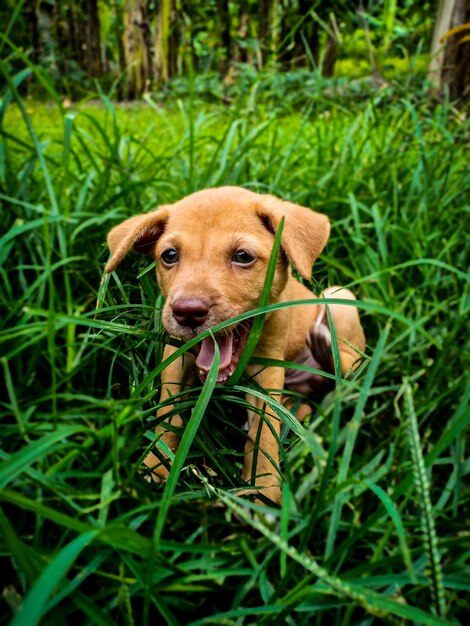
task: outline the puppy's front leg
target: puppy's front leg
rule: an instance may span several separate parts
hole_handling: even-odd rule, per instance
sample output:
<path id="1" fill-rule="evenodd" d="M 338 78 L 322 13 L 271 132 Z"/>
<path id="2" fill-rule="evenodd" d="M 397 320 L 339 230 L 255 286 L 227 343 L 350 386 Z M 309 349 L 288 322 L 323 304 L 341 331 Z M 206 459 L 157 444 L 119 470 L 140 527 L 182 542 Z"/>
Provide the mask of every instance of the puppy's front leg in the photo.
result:
<path id="1" fill-rule="evenodd" d="M 281 493 L 279 467 L 279 441 L 282 422 L 278 415 L 260 399 L 250 395 L 246 398 L 257 410 L 248 412 L 248 422 L 249 426 L 248 439 L 245 448 L 245 456 L 242 477 L 247 483 L 251 482 L 254 474 L 254 487 L 259 488 L 259 493 L 277 504 L 281 502 Z M 255 379 L 263 388 L 280 389 L 280 393 L 270 393 L 272 398 L 280 402 L 284 379 L 284 370 L 280 368 L 269 367 L 255 375 Z M 250 373 L 250 366 L 246 371 Z"/>
<path id="2" fill-rule="evenodd" d="M 162 388 L 160 399 L 160 403 L 164 403 L 168 399 L 181 391 L 184 387 L 192 382 L 194 366 L 194 357 L 187 352 L 183 357 L 179 357 L 163 370 L 161 378 Z M 174 452 L 176 452 L 180 441 L 180 435 L 167 428 L 169 424 L 173 428 L 179 429 L 184 426 L 182 419 L 178 414 L 173 414 L 155 428 L 155 434 L 161 434 L 160 439 Z M 152 479 L 158 483 L 168 478 L 170 461 L 163 452 L 159 452 L 161 459 L 153 453 L 149 453 L 143 462 L 151 470 Z M 174 411 L 174 404 L 168 404 L 157 410 L 157 417 L 160 418 Z M 176 350 L 174 346 L 166 345 L 163 354 L 163 361 L 172 355 Z"/>

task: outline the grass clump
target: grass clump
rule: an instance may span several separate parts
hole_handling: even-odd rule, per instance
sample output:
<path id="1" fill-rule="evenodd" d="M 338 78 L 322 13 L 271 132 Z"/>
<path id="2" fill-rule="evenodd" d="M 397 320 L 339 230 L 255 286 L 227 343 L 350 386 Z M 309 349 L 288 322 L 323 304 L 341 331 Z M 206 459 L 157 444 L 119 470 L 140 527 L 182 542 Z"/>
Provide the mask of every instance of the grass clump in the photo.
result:
<path id="1" fill-rule="evenodd" d="M 465 153 L 469 122 L 447 103 L 429 106 L 380 91 L 371 98 L 349 104 L 318 96 L 294 112 L 240 99 L 222 109 L 190 98 L 158 107 L 151 101 L 134 109 L 116 107 L 106 98 L 70 111 L 20 99 L 17 90 L 26 73 L 11 78 L 2 95 L 0 159 L 1 236 L 0 241 L 1 370 L 4 380 L 1 405 L 0 518 L 4 587 L 2 623 L 149 623 L 156 619 L 169 624 L 301 624 L 320 623 L 363 624 L 390 621 L 436 624 L 462 621 L 468 612 L 468 492 L 464 484 L 469 465 L 464 434 L 469 421 L 467 242 L 462 228 L 468 217 L 470 184 Z M 333 235 L 314 272 L 314 291 L 335 283 L 349 286 L 359 294 L 368 344 L 366 363 L 360 372 L 317 404 L 310 423 L 299 425 L 283 412 L 283 504 L 268 523 L 257 506 L 237 497 L 244 436 L 246 381 L 217 388 L 209 378 L 203 389 L 195 386 L 181 402 L 181 415 L 187 422 L 187 440 L 178 459 L 179 479 L 163 488 L 147 483 L 139 474 L 140 462 L 153 441 L 164 338 L 160 326 L 161 299 L 150 264 L 130 255 L 118 272 L 100 282 L 108 253 L 103 241 L 110 227 L 126 217 L 175 200 L 198 188 L 234 183 L 283 197 L 330 215 Z M 422 537 L 422 519 L 432 531 Z M 412 472 L 423 479 L 418 490 Z"/>

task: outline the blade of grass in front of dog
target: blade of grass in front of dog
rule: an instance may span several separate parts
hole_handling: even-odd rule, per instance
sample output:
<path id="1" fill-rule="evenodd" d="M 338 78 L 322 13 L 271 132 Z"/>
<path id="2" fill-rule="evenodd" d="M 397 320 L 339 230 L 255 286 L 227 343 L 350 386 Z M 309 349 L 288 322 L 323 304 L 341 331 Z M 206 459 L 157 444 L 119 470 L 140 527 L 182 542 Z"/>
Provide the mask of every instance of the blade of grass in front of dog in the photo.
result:
<path id="1" fill-rule="evenodd" d="M 261 336 L 265 319 L 265 313 L 255 318 L 242 354 L 234 372 L 229 380 L 229 384 L 236 384 L 245 370 Z M 259 307 L 264 307 L 268 304 L 277 264 L 281 243 L 282 232 L 284 227 L 284 216 L 279 224 L 274 241 L 266 273 L 265 283 L 259 301 Z"/>
<path id="2" fill-rule="evenodd" d="M 146 387 L 171 363 L 195 345 L 211 334 L 237 323 L 242 322 L 252 317 L 258 317 L 274 311 L 306 304 L 338 304 L 357 307 L 366 311 L 384 315 L 389 318 L 395 319 L 426 337 L 432 344 L 437 345 L 436 339 L 422 327 L 422 322 L 412 320 L 400 313 L 379 304 L 357 300 L 352 301 L 336 298 L 317 298 L 313 298 L 277 303 L 260 307 L 239 315 L 220 323 L 187 342 L 151 371 L 139 384 L 132 393 L 133 397 L 141 397 Z M 133 327 L 128 325 L 92 320 L 83 315 L 79 320 L 60 315 L 56 319 L 63 324 L 74 322 L 81 325 L 117 331 L 136 335 L 140 333 Z M 101 311 L 95 311 L 92 317 L 96 317 Z M 0 332 L 0 340 L 2 336 Z"/>
<path id="3" fill-rule="evenodd" d="M 314 458 L 323 460 L 326 454 L 319 445 L 314 435 L 306 428 L 299 421 L 286 407 L 268 394 L 260 387 L 258 389 L 254 386 L 249 387 L 241 385 L 236 385 L 233 390 L 243 392 L 247 395 L 253 395 L 261 400 L 274 411 L 291 430 L 305 442 Z"/>
<path id="4" fill-rule="evenodd" d="M 328 322 L 331 335 L 331 344 L 334 367 L 334 371 L 336 383 L 337 387 L 342 384 L 342 380 L 340 356 L 337 336 L 333 318 L 331 314 L 329 306 L 325 304 Z"/>
<path id="5" fill-rule="evenodd" d="M 174 491 L 179 478 L 180 473 L 191 445 L 203 416 L 216 384 L 220 360 L 220 352 L 218 348 L 217 342 L 214 341 L 215 352 L 214 359 L 200 395 L 192 412 L 191 418 L 185 428 L 174 459 L 169 476 L 166 482 L 155 527 L 153 539 L 156 550 L 158 550 L 162 533 Z"/>
<path id="6" fill-rule="evenodd" d="M 175 489 L 184 463 L 216 384 L 220 361 L 220 353 L 217 342 L 213 339 L 215 351 L 214 359 L 200 395 L 193 410 L 191 417 L 185 428 L 168 477 L 165 485 L 153 534 L 152 549 L 154 555 L 160 550 L 160 541 Z M 149 567 L 148 574 L 148 582 L 145 596 L 144 623 L 148 623 L 148 614 L 150 598 L 151 582 L 153 571 L 152 567 Z M 153 562 L 152 555 L 149 556 L 149 563 Z"/>
<path id="7" fill-rule="evenodd" d="M 323 376 L 332 380 L 336 380 L 335 375 L 313 367 L 303 365 L 299 363 L 292 361 L 285 361 L 278 359 L 274 359 L 262 357 L 252 357 L 249 364 L 256 364 L 261 365 L 266 367 L 269 366 L 293 369 Z M 346 378 L 346 383 L 348 382 Z"/>

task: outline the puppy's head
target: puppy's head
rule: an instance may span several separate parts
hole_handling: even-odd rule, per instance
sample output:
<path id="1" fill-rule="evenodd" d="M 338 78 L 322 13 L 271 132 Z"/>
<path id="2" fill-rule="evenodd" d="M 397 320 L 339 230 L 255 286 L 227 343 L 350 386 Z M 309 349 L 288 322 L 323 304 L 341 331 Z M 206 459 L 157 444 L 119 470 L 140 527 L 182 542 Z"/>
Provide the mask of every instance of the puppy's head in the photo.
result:
<path id="1" fill-rule="evenodd" d="M 304 278 L 310 279 L 312 265 L 326 244 L 330 229 L 327 217 L 272 196 L 257 194 L 238 187 L 224 187 L 197 192 L 172 205 L 164 206 L 151 213 L 132 217 L 114 228 L 108 235 L 108 244 L 113 256 L 104 270 L 111 273 L 130 250 L 154 256 L 157 264 L 157 279 L 166 300 L 163 312 L 163 322 L 166 329 L 172 336 L 187 340 L 217 324 L 256 307 L 262 291 L 275 234 L 281 219 L 285 218 L 281 244 L 282 248 L 271 292 L 271 302 L 277 301 L 287 282 L 289 260 Z M 234 370 L 246 342 L 250 325 L 243 323 L 217 334 L 216 338 L 220 351 L 220 364 L 218 382 L 225 382 Z M 207 375 L 214 357 L 214 346 L 211 338 L 202 341 L 196 362 L 202 379 Z"/>

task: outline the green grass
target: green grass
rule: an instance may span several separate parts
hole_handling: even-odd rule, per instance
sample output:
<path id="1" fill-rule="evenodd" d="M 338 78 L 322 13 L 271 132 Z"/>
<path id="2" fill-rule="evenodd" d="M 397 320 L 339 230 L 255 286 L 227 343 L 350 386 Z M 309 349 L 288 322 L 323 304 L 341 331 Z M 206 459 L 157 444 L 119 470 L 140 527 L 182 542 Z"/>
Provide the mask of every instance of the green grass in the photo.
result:
<path id="1" fill-rule="evenodd" d="M 336 102 L 319 93 L 294 112 L 274 108 L 254 93 L 223 108 L 191 99 L 119 108 L 106 99 L 62 111 L 55 105 L 20 100 L 21 75 L 4 88 L 0 112 L 0 241 L 1 365 L 0 540 L 4 593 L 0 623 L 27 624 L 234 624 L 380 624 L 388 621 L 430 624 L 463 622 L 469 610 L 468 454 L 464 437 L 469 420 L 468 247 L 465 226 L 469 217 L 470 184 L 467 161 L 468 121 L 447 103 L 428 105 L 417 98 L 395 99 L 385 90 L 357 103 Z M 314 268 L 313 291 L 335 284 L 348 285 L 357 293 L 368 344 L 364 367 L 316 404 L 310 423 L 298 424 L 283 407 L 273 405 L 285 423 L 282 433 L 283 504 L 266 518 L 261 507 L 239 497 L 248 380 L 217 388 L 211 378 L 181 399 L 180 412 L 189 425 L 167 486 L 148 484 L 140 474 L 142 457 L 153 444 L 164 338 L 160 324 L 161 301 L 150 262 L 131 255 L 114 274 L 102 281 L 107 230 L 126 217 L 178 199 L 193 190 L 224 184 L 237 184 L 283 197 L 329 214 L 334 227 L 329 244 Z M 12 615 L 22 599 L 24 609 Z"/>

